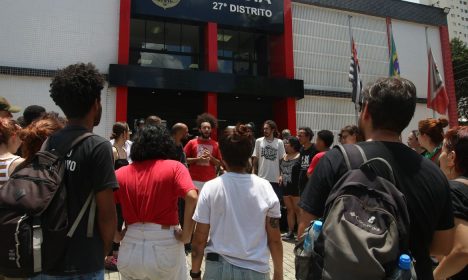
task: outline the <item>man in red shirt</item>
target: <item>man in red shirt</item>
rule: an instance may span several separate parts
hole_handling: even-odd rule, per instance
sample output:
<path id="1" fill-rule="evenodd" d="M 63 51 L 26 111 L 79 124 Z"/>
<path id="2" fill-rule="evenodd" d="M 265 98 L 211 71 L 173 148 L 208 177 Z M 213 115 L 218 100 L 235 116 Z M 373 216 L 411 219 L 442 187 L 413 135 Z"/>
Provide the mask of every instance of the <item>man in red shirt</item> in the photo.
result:
<path id="1" fill-rule="evenodd" d="M 215 178 L 216 176 L 216 167 L 220 165 L 221 156 L 219 150 L 218 142 L 211 139 L 211 133 L 212 129 L 216 129 L 217 123 L 216 119 L 210 114 L 205 113 L 197 117 L 197 124 L 200 134 L 200 136 L 188 142 L 184 148 L 187 158 L 187 162 L 189 165 L 189 171 L 192 178 L 193 182 L 198 189 L 201 190 L 205 182 Z"/>

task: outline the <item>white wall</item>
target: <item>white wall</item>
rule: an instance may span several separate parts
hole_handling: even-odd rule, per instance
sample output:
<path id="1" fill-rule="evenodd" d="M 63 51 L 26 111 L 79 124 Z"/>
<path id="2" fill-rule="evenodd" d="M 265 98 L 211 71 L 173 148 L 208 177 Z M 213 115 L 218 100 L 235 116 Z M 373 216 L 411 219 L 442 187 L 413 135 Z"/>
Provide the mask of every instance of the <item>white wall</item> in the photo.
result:
<path id="1" fill-rule="evenodd" d="M 351 84 L 348 79 L 351 54 L 348 15 L 352 16 L 351 22 L 352 30 L 356 45 L 364 85 L 375 80 L 379 77 L 388 75 L 388 49 L 385 19 L 312 6 L 303 4 L 293 3 L 292 9 L 293 13 L 293 38 L 294 56 L 295 78 L 304 80 L 305 89 L 345 92 L 351 92 Z"/>
<path id="2" fill-rule="evenodd" d="M 5 66 L 55 70 L 77 62 L 91 62 L 95 64 L 101 73 L 108 73 L 109 64 L 117 63 L 119 20 L 120 0 L 82 0 L 78 1 L 66 0 L 57 1 L 53 0 L 1 0 L 0 5 L 0 66 Z M 43 106 L 48 110 L 56 111 L 63 115 L 61 111 L 53 102 L 49 95 L 50 78 L 0 75 L 0 96 L 6 97 L 10 102 L 23 108 L 35 104 Z M 115 120 L 115 89 L 106 87 L 103 91 L 102 96 L 103 114 L 101 124 L 95 129 L 96 133 L 107 138 Z M 21 116 L 22 111 L 14 116 Z"/>
<path id="3" fill-rule="evenodd" d="M 50 78 L 0 75 L 0 93 L 13 105 L 19 106 L 23 109 L 30 105 L 40 105 L 46 108 L 47 111 L 54 111 L 60 113 L 61 116 L 64 116 L 63 112 L 55 104 L 49 95 L 49 87 L 51 80 Z M 108 88 L 106 84 L 101 95 L 101 102 L 103 107 L 103 111 L 100 125 L 94 129 L 95 133 L 107 138 L 110 136 L 112 127 L 115 121 L 115 88 Z M 22 115 L 22 111 L 13 115 L 15 119 Z"/>
<path id="4" fill-rule="evenodd" d="M 335 136 L 335 143 L 337 143 L 337 136 L 341 129 L 343 127 L 350 124 L 356 124 L 356 117 L 354 105 L 349 99 L 313 96 L 306 96 L 297 102 L 296 110 L 297 118 L 297 127 L 306 126 L 311 127 L 315 134 L 319 131 L 324 129 L 332 131 Z"/>
<path id="5" fill-rule="evenodd" d="M 109 64 L 117 62 L 119 15 L 120 0 L 114 0 L 39 0 L 1 0 L 0 5 L 0 66 L 8 66 L 55 70 L 77 62 L 93 62 L 101 72 L 107 73 Z"/>
<path id="6" fill-rule="evenodd" d="M 392 20 L 393 33 L 400 64 L 401 76 L 410 80 L 416 85 L 418 98 L 427 98 L 428 72 L 428 58 L 425 31 L 426 26 L 422 25 L 394 20 Z M 442 77 L 444 80 L 444 70 L 442 56 L 442 51 L 440 39 L 439 30 L 437 27 L 428 27 L 428 37 L 429 45 L 431 46 L 434 57 Z"/>
<path id="7" fill-rule="evenodd" d="M 350 57 L 350 45 L 348 21 L 348 15 L 352 16 L 351 22 L 361 67 L 361 72 L 364 85 L 374 81 L 379 77 L 388 77 L 389 63 L 386 23 L 385 18 L 379 18 L 301 4 L 293 3 L 293 19 L 295 78 L 304 80 L 305 89 L 345 92 L 351 92 L 351 84 L 348 80 Z M 428 61 L 425 31 L 425 26 L 415 23 L 392 20 L 393 32 L 400 64 L 401 76 L 413 81 L 417 89 L 417 97 L 422 98 L 427 98 L 428 68 Z M 354 109 L 354 105 L 349 98 L 342 98 L 308 96 L 297 102 L 297 126 L 308 125 L 316 131 L 323 129 L 329 129 L 336 133 L 345 125 L 356 123 Z M 428 40 L 432 48 L 435 60 L 443 77 L 442 53 L 438 27 L 429 26 L 428 31 Z M 433 116 L 432 110 L 426 108 L 426 104 L 417 104 L 415 115 L 408 128 L 402 133 L 405 140 L 410 130 L 417 129 L 418 121 Z"/>

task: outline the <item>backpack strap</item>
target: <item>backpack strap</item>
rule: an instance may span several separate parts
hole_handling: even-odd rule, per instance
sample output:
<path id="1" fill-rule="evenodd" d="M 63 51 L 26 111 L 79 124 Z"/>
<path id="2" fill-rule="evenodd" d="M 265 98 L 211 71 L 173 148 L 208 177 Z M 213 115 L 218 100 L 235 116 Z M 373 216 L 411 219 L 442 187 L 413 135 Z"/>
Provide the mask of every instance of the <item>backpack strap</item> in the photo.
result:
<path id="1" fill-rule="evenodd" d="M 96 210 L 96 205 L 94 192 L 92 190 L 88 196 L 88 197 L 80 211 L 78 215 L 66 236 L 71 238 L 74 234 L 85 213 L 88 208 L 90 208 L 90 211 L 88 219 L 88 223 L 87 238 L 92 237 L 94 230 L 94 222 Z"/>
<path id="2" fill-rule="evenodd" d="M 358 169 L 364 162 L 367 162 L 367 157 L 365 153 L 361 147 L 357 145 L 353 144 L 347 144 L 343 145 L 339 144 L 335 146 L 340 150 L 343 155 L 348 170 Z"/>
<path id="3" fill-rule="evenodd" d="M 61 157 L 64 157 L 68 152 L 87 138 L 93 135 L 95 135 L 94 134 L 90 132 L 86 132 L 73 140 L 70 145 L 65 144 L 57 147 L 51 150 L 53 152 L 57 154 Z M 45 151 L 48 149 L 50 137 L 46 139 L 41 147 L 40 151 Z"/>

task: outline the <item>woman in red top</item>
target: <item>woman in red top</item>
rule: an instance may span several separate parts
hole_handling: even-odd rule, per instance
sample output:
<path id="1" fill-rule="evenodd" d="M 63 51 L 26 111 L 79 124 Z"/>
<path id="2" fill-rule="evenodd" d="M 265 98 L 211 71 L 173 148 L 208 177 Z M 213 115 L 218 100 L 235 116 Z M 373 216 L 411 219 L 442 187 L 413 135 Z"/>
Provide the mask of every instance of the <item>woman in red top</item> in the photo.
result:
<path id="1" fill-rule="evenodd" d="M 123 279 L 189 279 L 183 243 L 189 243 L 193 230 L 193 222 L 191 218 L 195 208 L 198 196 L 196 188 L 193 184 L 187 168 L 179 162 L 171 159 L 175 157 L 176 146 L 174 142 L 165 128 L 161 126 L 147 126 L 138 132 L 131 149 L 132 164 L 121 168 L 115 172 L 120 188 L 116 193 L 116 201 L 121 204 L 124 219 L 128 228 L 120 248 L 119 259 L 117 265 Z M 179 197 L 185 198 L 184 227 L 183 231 L 179 227 L 177 201 Z"/>

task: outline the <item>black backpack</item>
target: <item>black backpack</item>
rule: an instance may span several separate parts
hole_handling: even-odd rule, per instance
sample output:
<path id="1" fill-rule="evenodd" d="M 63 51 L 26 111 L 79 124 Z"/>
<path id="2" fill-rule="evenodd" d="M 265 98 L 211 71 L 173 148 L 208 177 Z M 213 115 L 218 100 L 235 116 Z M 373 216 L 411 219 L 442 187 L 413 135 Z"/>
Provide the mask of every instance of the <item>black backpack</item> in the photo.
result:
<path id="1" fill-rule="evenodd" d="M 344 157 L 348 170 L 333 187 L 326 202 L 322 230 L 314 246 L 314 250 L 311 257 L 300 257 L 300 244 L 295 248 L 296 256 L 296 278 L 301 280 L 312 279 L 385 279 L 391 276 L 397 267 L 399 256 L 404 253 L 409 255 L 409 237 L 410 221 L 405 198 L 397 187 L 392 167 L 384 158 L 374 158 L 368 160 L 362 148 L 357 145 L 339 145 L 335 148 L 340 149 Z"/>
<path id="2" fill-rule="evenodd" d="M 0 274 L 9 277 L 30 277 L 54 268 L 63 258 L 69 241 L 88 208 L 90 209 L 88 223 L 88 237 L 92 237 L 95 213 L 95 204 L 93 191 L 89 195 L 76 220 L 71 223 L 68 218 L 67 194 L 63 179 L 65 175 L 66 165 L 65 155 L 70 150 L 87 138 L 94 134 L 86 133 L 79 136 L 71 143 L 66 143 L 59 148 L 50 151 L 46 150 L 48 139 L 43 145 L 40 151 L 36 153 L 30 162 L 20 165 L 5 184 L 0 187 L 0 239 L 2 243 L 0 250 Z"/>

